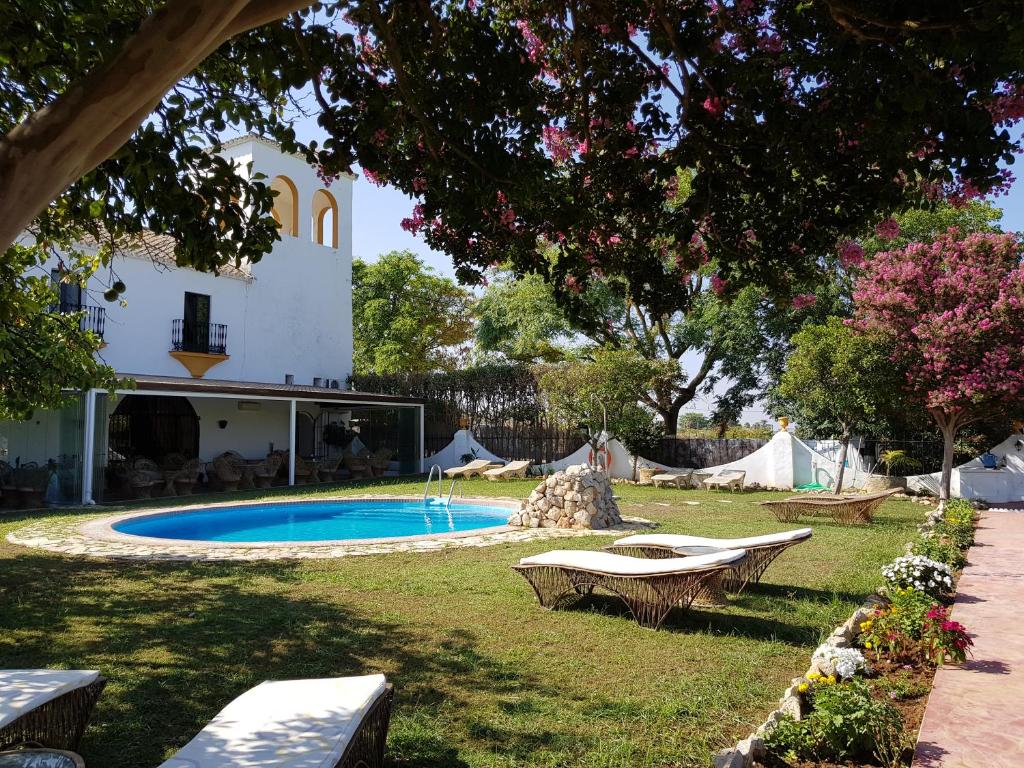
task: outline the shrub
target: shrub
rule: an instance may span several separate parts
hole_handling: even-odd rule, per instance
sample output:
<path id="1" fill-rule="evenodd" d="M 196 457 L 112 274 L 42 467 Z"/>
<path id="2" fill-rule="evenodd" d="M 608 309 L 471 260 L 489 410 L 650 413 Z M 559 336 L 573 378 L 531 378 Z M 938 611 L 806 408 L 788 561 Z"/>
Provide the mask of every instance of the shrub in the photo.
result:
<path id="1" fill-rule="evenodd" d="M 960 499 L 948 501 L 942 517 L 935 526 L 935 534 L 946 537 L 961 549 L 966 549 L 974 543 L 974 523 L 975 511 L 968 501 Z"/>
<path id="2" fill-rule="evenodd" d="M 882 573 L 891 589 L 910 588 L 927 593 L 938 598 L 948 593 L 952 587 L 952 571 L 948 565 L 920 555 L 909 555 L 900 557 L 882 568 Z"/>
<path id="3" fill-rule="evenodd" d="M 893 591 L 890 605 L 875 610 L 871 617 L 860 625 L 861 634 L 860 641 L 866 649 L 874 652 L 877 659 L 884 655 L 895 661 L 907 661 L 919 658 L 922 652 L 921 639 L 926 616 L 933 606 L 933 601 L 926 593 L 910 588 L 899 588 Z"/>
<path id="4" fill-rule="evenodd" d="M 924 537 L 913 544 L 912 553 L 916 555 L 920 555 L 947 565 L 953 570 L 960 570 L 966 563 L 966 557 L 960 547 L 950 538 L 944 535 L 933 534 Z"/>
<path id="5" fill-rule="evenodd" d="M 973 643 L 964 626 L 958 622 L 949 619 L 949 608 L 936 605 L 927 613 L 922 630 L 922 642 L 926 658 L 937 666 L 941 666 L 948 659 L 953 663 L 963 663 Z"/>
<path id="6" fill-rule="evenodd" d="M 872 698 L 867 684 L 860 679 L 841 684 L 815 688 L 812 699 L 813 709 L 802 721 L 782 718 L 766 739 L 766 744 L 773 752 L 789 759 L 823 760 L 870 759 L 876 755 L 876 741 L 884 734 L 887 741 L 893 738 L 892 734 L 902 734 L 903 724 L 901 715 L 890 703 Z"/>

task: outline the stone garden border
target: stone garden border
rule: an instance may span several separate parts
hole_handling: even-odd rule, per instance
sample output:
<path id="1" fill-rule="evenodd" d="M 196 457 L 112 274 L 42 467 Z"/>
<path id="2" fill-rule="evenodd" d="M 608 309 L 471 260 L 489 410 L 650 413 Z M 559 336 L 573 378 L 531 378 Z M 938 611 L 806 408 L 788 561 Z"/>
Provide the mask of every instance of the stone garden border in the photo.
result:
<path id="1" fill-rule="evenodd" d="M 201 509 L 252 506 L 252 501 L 227 502 L 152 509 L 83 519 L 46 520 L 28 524 L 9 533 L 6 538 L 12 544 L 70 555 L 82 555 L 124 560 L 187 561 L 236 561 L 321 559 L 400 552 L 428 552 L 452 548 L 483 547 L 506 543 L 597 535 L 619 536 L 652 528 L 655 524 L 645 519 L 636 517 L 625 518 L 621 524 L 604 530 L 541 528 L 515 528 L 505 525 L 477 530 L 385 539 L 368 539 L 322 542 L 229 543 L 159 539 L 122 534 L 110 528 L 114 523 L 127 518 L 158 516 Z M 468 497 L 459 501 L 518 510 L 519 500 L 488 497 Z M 317 501 L 398 500 L 419 500 L 420 497 L 388 495 L 322 497 Z"/>
<path id="2" fill-rule="evenodd" d="M 794 678 L 780 700 L 778 708 L 770 713 L 767 718 L 754 732 L 731 748 L 723 749 L 716 754 L 714 761 L 715 768 L 751 768 L 757 760 L 763 760 L 766 755 L 764 736 L 772 730 L 778 721 L 787 715 L 799 720 L 803 715 L 803 701 L 798 689 L 800 684 L 808 682 L 807 674 L 821 671 L 814 660 L 802 677 Z M 836 648 L 848 648 L 859 632 L 860 623 L 868 619 L 876 608 L 885 603 L 885 599 L 874 593 L 841 625 L 834 630 L 823 643 Z"/>

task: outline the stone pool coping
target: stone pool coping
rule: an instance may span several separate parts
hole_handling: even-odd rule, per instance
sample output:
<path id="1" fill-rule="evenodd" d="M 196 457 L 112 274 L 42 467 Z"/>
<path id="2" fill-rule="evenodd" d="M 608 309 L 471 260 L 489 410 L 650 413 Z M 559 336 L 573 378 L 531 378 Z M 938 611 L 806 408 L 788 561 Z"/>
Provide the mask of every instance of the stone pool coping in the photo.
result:
<path id="1" fill-rule="evenodd" d="M 652 528 L 654 524 L 642 518 L 624 518 L 622 525 L 602 530 L 543 528 L 522 528 L 505 525 L 472 530 L 387 538 L 312 542 L 222 542 L 178 540 L 136 536 L 115 531 L 111 526 L 126 519 L 156 517 L 192 511 L 255 505 L 250 501 L 233 501 L 134 511 L 82 520 L 41 521 L 29 524 L 9 533 L 6 538 L 12 544 L 70 555 L 82 555 L 125 560 L 159 560 L 182 561 L 320 559 L 398 552 L 427 552 L 450 548 L 483 547 L 504 543 L 598 535 L 620 535 Z M 419 501 L 422 497 L 390 495 L 320 496 L 316 501 Z M 515 510 L 521 503 L 514 499 L 486 497 L 466 497 L 458 502 Z M 277 504 L 308 503 L 308 498 L 281 502 L 256 502 Z"/>

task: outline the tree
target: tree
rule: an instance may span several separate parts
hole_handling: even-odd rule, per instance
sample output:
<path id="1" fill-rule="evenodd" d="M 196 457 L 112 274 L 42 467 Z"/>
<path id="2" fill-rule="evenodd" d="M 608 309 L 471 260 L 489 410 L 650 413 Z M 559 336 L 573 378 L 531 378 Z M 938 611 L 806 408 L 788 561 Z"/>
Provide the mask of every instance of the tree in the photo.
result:
<path id="1" fill-rule="evenodd" d="M 593 281 L 577 296 L 578 308 L 572 317 L 557 304 L 553 289 L 534 275 L 519 279 L 500 271 L 477 304 L 476 346 L 486 352 L 500 352 L 512 359 L 553 359 L 572 354 L 586 355 L 594 347 L 609 346 L 629 350 L 648 361 L 665 363 L 662 375 L 651 379 L 645 389 L 636 393 L 641 402 L 660 416 L 665 435 L 675 435 L 680 411 L 701 392 L 709 392 L 725 378 L 730 385 L 717 396 L 716 420 L 728 425 L 762 392 L 763 382 L 771 379 L 781 369 L 790 336 L 806 320 L 826 316 L 836 300 L 835 288 L 821 286 L 816 297 L 794 303 L 773 303 L 762 289 L 747 287 L 728 300 L 710 288 L 711 278 L 704 270 L 691 276 L 687 288 L 692 294 L 684 310 L 661 314 L 632 300 L 624 278 L 607 278 Z M 696 370 L 686 373 L 682 367 L 683 356 L 696 357 Z"/>
<path id="2" fill-rule="evenodd" d="M 603 432 L 610 438 L 618 436 L 620 431 L 630 439 L 642 432 L 638 410 L 639 393 L 651 385 L 652 380 L 665 375 L 666 363 L 644 359 L 634 351 L 607 347 L 593 349 L 590 359 L 578 358 L 554 365 L 539 367 L 538 380 L 549 409 L 567 426 L 578 428 L 585 433 L 592 448 L 596 451 Z"/>
<path id="3" fill-rule="evenodd" d="M 775 411 L 784 409 L 803 427 L 809 427 L 817 434 L 833 434 L 839 437 L 841 444 L 835 488 L 836 494 L 841 491 L 850 437 L 855 433 L 864 434 L 878 433 L 885 422 L 887 411 L 898 407 L 894 400 L 894 392 L 898 392 L 900 382 L 889 359 L 888 349 L 874 337 L 856 333 L 839 318 L 833 317 L 823 324 L 806 326 L 793 337 L 793 349 L 775 393 Z"/>
<path id="4" fill-rule="evenodd" d="M 340 0 L 307 6 L 309 0 L 233 0 L 222 2 L 15 0 L 0 7 L 0 207 L 0 249 L 28 230 L 43 254 L 51 243 L 94 237 L 115 247 L 147 228 L 174 238 L 178 263 L 206 269 L 263 256 L 277 237 L 268 185 L 221 159 L 216 152 L 226 131 L 252 131 L 302 155 L 328 177 L 360 165 L 369 177 L 395 185 L 418 200 L 405 226 L 454 258 L 462 280 L 475 281 L 494 262 L 510 260 L 518 273 L 543 273 L 570 308 L 575 290 L 599 274 L 626 276 L 632 299 L 659 315 L 682 308 L 693 297 L 684 284 L 710 253 L 722 288 L 730 293 L 751 280 L 785 295 L 817 264 L 817 256 L 883 210 L 936 196 L 982 193 L 1005 181 L 998 163 L 1012 160 L 1009 126 L 1024 115 L 1023 21 L 1014 2 L 907 4 L 881 9 L 847 2 L 789 3 L 778 0 L 730 0 L 713 6 L 644 0 L 633 4 L 506 0 L 483 3 Z M 294 119 L 315 111 L 324 141 L 297 141 Z M 679 168 L 693 169 L 692 190 L 677 204 Z M 551 264 L 542 252 L 553 243 L 560 257 Z M 0 304 L 10 300 L 8 282 L 0 287 Z"/>
<path id="5" fill-rule="evenodd" d="M 353 366 L 357 374 L 378 373 L 424 372 L 451 369 L 456 366 L 460 352 L 458 348 L 471 338 L 470 306 L 472 295 L 449 279 L 438 275 L 409 251 L 394 251 L 383 255 L 373 264 L 357 259 L 353 261 L 352 301 L 353 313 Z"/>
<path id="6" fill-rule="evenodd" d="M 12 245 L 5 260 L 0 260 L 0 281 L 13 287 L 7 300 L 0 303 L 0 421 L 29 419 L 37 408 L 60 408 L 71 396 L 66 390 L 78 390 L 96 386 L 112 388 L 115 382 L 114 371 L 94 358 L 102 342 L 95 334 L 80 330 L 83 312 L 61 313 L 53 311 L 59 297 L 49 274 L 34 274 L 32 270 L 38 266 L 34 249 Z M 76 270 L 71 270 L 62 278 L 72 282 L 91 273 L 89 264 L 83 264 Z"/>
<path id="7" fill-rule="evenodd" d="M 982 234 L 961 235 L 955 228 L 929 244 L 913 243 L 904 248 L 880 252 L 870 260 L 854 291 L 856 327 L 866 333 L 875 333 L 891 347 L 891 359 L 904 374 L 904 391 L 931 415 L 942 434 L 944 447 L 939 500 L 948 501 L 956 435 L 961 428 L 1011 406 L 1024 388 L 1024 276 L 1021 243 L 1016 235 Z"/>
<path id="8" fill-rule="evenodd" d="M 474 306 L 476 348 L 486 354 L 496 353 L 510 360 L 522 362 L 554 362 L 564 359 L 569 350 L 574 332 L 564 312 L 557 304 L 551 287 L 539 274 L 529 274 L 517 279 L 508 272 L 499 272 L 489 281 L 484 293 Z"/>
<path id="9" fill-rule="evenodd" d="M 1021 116 L 1021 19 L 1013 3 L 874 6 L 844 2 L 796 3 L 744 0 L 714 4 L 649 2 L 576 4 L 541 0 L 535 2 L 355 4 L 350 15 L 359 32 L 354 69 L 338 68 L 327 86 L 358 107 L 337 112 L 358 121 L 373 113 L 377 142 L 354 147 L 359 163 L 380 181 L 394 184 L 418 200 L 405 226 L 454 258 L 464 281 L 478 280 L 492 263 L 509 261 L 517 273 L 544 273 L 564 302 L 598 274 L 627 276 L 632 299 L 659 314 L 686 306 L 686 279 L 711 256 L 727 291 L 754 281 L 784 295 L 817 266 L 818 255 L 873 221 L 878 212 L 945 195 L 962 197 L 1006 182 L 997 164 L 1011 155 L 1013 140 L 1003 127 Z M 681 205 L 672 205 L 679 168 L 693 171 L 692 189 Z M 537 243 L 554 244 L 559 258 L 548 260 Z"/>

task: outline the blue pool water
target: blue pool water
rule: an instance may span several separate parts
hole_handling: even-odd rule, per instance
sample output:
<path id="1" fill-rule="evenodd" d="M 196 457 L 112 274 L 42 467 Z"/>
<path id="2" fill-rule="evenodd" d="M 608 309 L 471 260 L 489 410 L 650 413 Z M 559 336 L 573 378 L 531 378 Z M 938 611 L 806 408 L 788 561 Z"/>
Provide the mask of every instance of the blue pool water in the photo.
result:
<path id="1" fill-rule="evenodd" d="M 168 539 L 229 542 L 296 542 L 398 537 L 464 531 L 503 525 L 510 511 L 500 507 L 454 503 L 447 509 L 443 501 L 373 500 L 273 503 L 215 508 L 159 516 L 127 519 L 114 524 L 113 529 L 125 534 Z"/>

